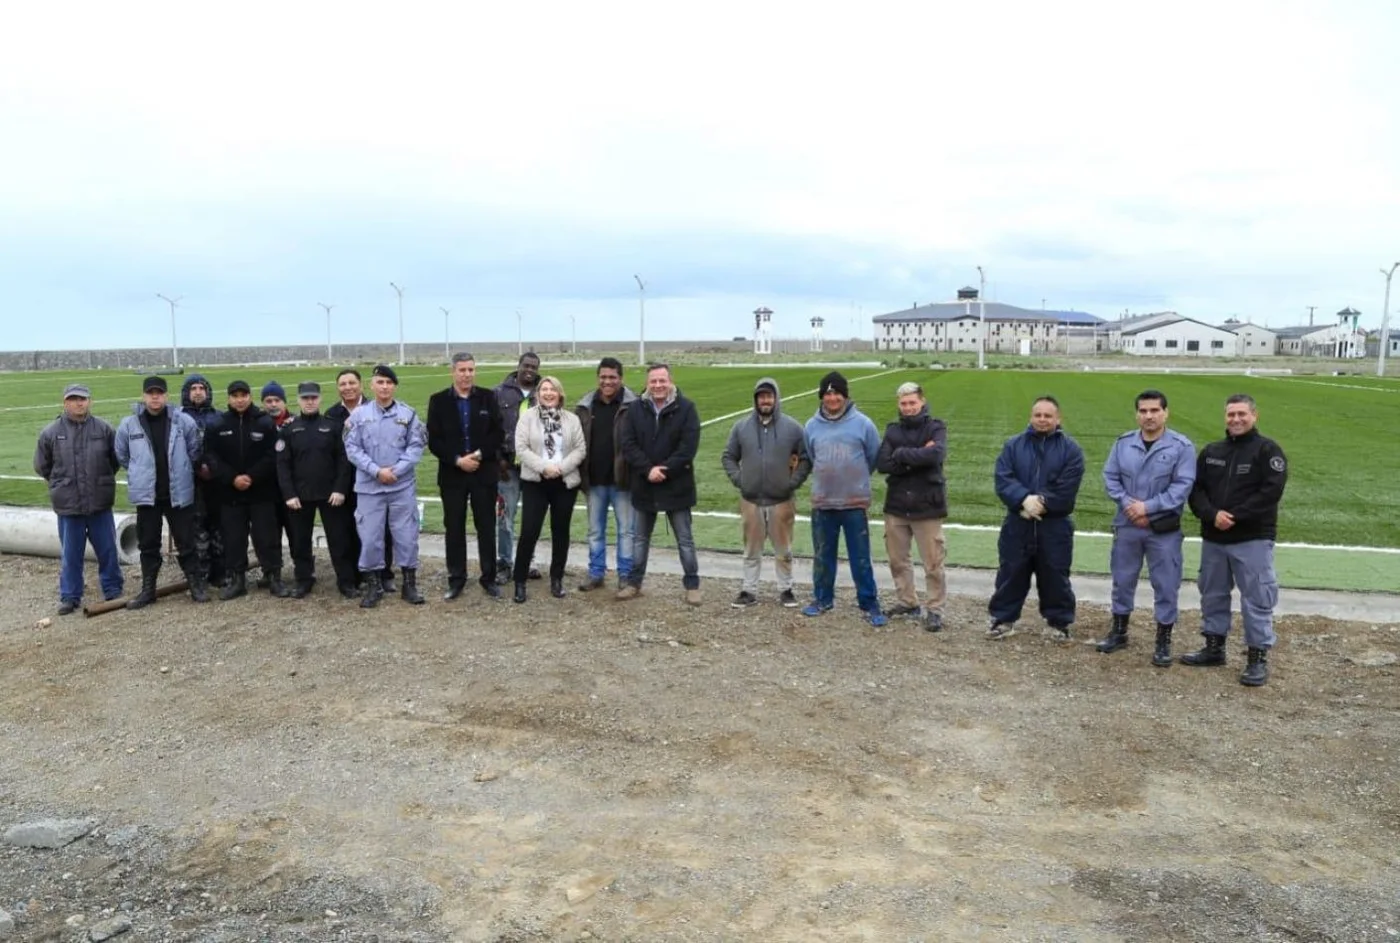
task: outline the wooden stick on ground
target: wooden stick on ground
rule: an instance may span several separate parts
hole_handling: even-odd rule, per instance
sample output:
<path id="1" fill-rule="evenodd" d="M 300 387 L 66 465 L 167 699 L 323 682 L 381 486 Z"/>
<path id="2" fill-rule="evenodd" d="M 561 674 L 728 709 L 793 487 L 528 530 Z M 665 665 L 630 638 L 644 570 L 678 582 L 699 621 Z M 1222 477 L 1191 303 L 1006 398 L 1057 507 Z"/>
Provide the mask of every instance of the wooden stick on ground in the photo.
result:
<path id="1" fill-rule="evenodd" d="M 82 611 L 85 617 L 93 617 L 126 608 L 128 598 L 121 598 L 92 604 L 85 604 Z M 187 591 L 189 587 L 187 580 L 181 580 L 177 582 L 157 587 L 156 592 L 157 598 L 173 595 Z"/>

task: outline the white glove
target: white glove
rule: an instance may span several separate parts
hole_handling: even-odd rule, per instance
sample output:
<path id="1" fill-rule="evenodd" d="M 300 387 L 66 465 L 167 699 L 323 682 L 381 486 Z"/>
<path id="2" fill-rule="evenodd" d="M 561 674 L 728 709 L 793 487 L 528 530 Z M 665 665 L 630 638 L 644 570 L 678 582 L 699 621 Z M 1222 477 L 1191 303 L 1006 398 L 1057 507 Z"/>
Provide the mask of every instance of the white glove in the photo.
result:
<path id="1" fill-rule="evenodd" d="M 1029 519 L 1038 519 L 1044 514 L 1045 510 L 1043 499 L 1037 495 L 1029 495 L 1022 501 L 1022 507 L 1023 515 Z"/>
<path id="2" fill-rule="evenodd" d="M 1018 515 L 1023 519 L 1030 520 L 1034 519 L 1030 513 L 1025 510 L 1021 510 Z"/>

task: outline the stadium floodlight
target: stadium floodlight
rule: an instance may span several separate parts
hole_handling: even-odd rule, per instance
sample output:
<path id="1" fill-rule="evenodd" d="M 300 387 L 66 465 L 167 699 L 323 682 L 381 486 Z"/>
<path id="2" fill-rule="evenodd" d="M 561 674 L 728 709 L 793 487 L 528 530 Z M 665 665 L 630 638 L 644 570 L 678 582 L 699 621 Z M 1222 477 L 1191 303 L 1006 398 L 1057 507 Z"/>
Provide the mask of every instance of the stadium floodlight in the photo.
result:
<path id="1" fill-rule="evenodd" d="M 332 344 L 331 337 L 331 317 L 330 312 L 335 305 L 318 302 L 317 304 L 324 309 L 326 317 L 327 343 L 326 344 L 326 356 L 328 364 L 333 362 Z"/>
<path id="2" fill-rule="evenodd" d="M 1382 313 L 1379 356 L 1378 361 L 1377 375 L 1382 378 L 1385 374 L 1385 368 L 1389 342 L 1389 305 L 1391 281 L 1395 271 L 1400 265 L 1400 261 L 1392 265 L 1389 270 L 1383 268 L 1379 269 L 1385 277 L 1386 283 Z"/>
<path id="3" fill-rule="evenodd" d="M 451 364 L 450 341 L 450 311 L 445 307 L 440 306 L 440 310 L 443 312 L 445 321 L 444 349 L 445 359 L 445 363 Z"/>
<path id="4" fill-rule="evenodd" d="M 646 286 L 639 275 L 633 274 L 639 288 L 639 362 L 644 368 L 646 364 L 645 345 L 645 294 Z"/>
<path id="5" fill-rule="evenodd" d="M 178 370 L 180 366 L 177 338 L 176 325 L 176 307 L 183 296 L 172 298 L 160 293 L 156 293 L 156 297 L 160 298 L 169 304 L 171 315 L 172 349 L 172 365 L 173 369 Z"/>

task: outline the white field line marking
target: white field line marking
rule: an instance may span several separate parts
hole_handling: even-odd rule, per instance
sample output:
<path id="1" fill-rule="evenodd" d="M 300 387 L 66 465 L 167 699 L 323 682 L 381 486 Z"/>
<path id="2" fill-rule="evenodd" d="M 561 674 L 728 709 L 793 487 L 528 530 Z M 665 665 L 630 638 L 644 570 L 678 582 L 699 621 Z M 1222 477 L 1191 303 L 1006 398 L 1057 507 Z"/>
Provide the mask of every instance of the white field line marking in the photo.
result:
<path id="1" fill-rule="evenodd" d="M 1372 391 L 1390 393 L 1400 393 L 1400 388 L 1391 388 L 1321 381 L 1309 380 L 1293 377 L 1265 377 L 1270 379 L 1310 385 L 1314 385 L 1351 390 Z"/>
<path id="2" fill-rule="evenodd" d="M 50 409 L 62 412 L 63 408 L 62 400 L 53 403 L 28 406 L 16 406 L 0 408 L 0 412 L 23 411 Z M 94 404 L 105 404 L 123 402 L 129 402 L 133 403 L 139 401 L 139 397 L 126 397 L 122 398 L 112 399 L 89 400 Z"/>
<path id="3" fill-rule="evenodd" d="M 1274 545 L 1279 548 L 1309 550 L 1400 555 L 1400 548 L 1326 544 L 1322 545 L 1297 542 L 1278 542 Z M 991 525 L 959 524 L 945 521 L 942 527 L 946 530 L 959 530 L 971 532 L 998 533 L 1001 528 Z M 733 512 L 709 511 L 692 511 L 692 516 L 697 517 L 740 521 L 741 516 Z M 39 476 L 9 475 L 0 474 L 0 480 L 35 482 L 43 482 Z M 1097 539 L 1111 539 L 1113 535 L 1107 532 L 1077 531 L 1074 536 Z M 419 495 L 417 501 L 432 503 L 441 503 L 441 498 L 433 495 Z M 883 520 L 877 517 L 870 517 L 869 525 L 883 527 Z M 810 522 L 811 518 L 805 515 L 799 515 L 794 519 L 799 522 Z M 1200 537 L 1186 537 L 1185 542 L 1200 543 Z M 118 479 L 117 484 L 124 486 L 128 483 L 123 479 Z"/>
<path id="4" fill-rule="evenodd" d="M 751 406 L 746 409 L 712 418 L 701 423 L 701 428 L 723 421 L 747 415 L 753 411 L 753 407 Z M 848 382 L 852 383 L 885 376 L 895 373 L 907 372 L 907 368 L 897 368 L 863 376 L 850 378 Z M 818 392 L 818 388 L 811 389 L 781 397 L 781 401 L 785 402 L 806 396 L 810 396 Z"/>

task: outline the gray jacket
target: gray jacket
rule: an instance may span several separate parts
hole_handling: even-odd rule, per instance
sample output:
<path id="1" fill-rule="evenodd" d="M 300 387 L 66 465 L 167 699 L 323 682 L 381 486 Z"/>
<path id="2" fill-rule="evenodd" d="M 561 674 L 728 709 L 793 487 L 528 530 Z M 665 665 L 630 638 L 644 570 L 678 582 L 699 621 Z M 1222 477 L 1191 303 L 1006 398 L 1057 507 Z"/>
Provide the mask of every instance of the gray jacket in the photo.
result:
<path id="1" fill-rule="evenodd" d="M 132 414 L 122 420 L 115 434 L 115 451 L 118 463 L 127 470 L 129 500 L 135 506 L 153 506 L 156 501 L 156 462 L 149 442 L 144 403 L 134 403 Z M 167 405 L 170 418 L 168 452 L 171 506 L 183 507 L 193 505 L 195 492 L 195 472 L 201 452 L 201 432 L 195 421 L 178 407 Z"/>
<path id="2" fill-rule="evenodd" d="M 803 426 L 782 413 L 780 392 L 776 379 L 765 377 L 758 380 L 754 388 L 755 399 L 762 389 L 769 388 L 775 396 L 774 411 L 768 423 L 760 421 L 756 404 L 751 414 L 734 424 L 721 458 L 725 472 L 745 500 L 763 507 L 789 501 L 811 473 L 812 466 L 807 449 Z"/>
<path id="3" fill-rule="evenodd" d="M 35 472 L 47 481 L 53 510 L 60 516 L 85 516 L 112 510 L 115 501 L 117 461 L 114 448 L 115 432 L 108 422 L 91 415 L 84 422 L 75 422 L 61 415 L 40 432 L 33 463 Z"/>

